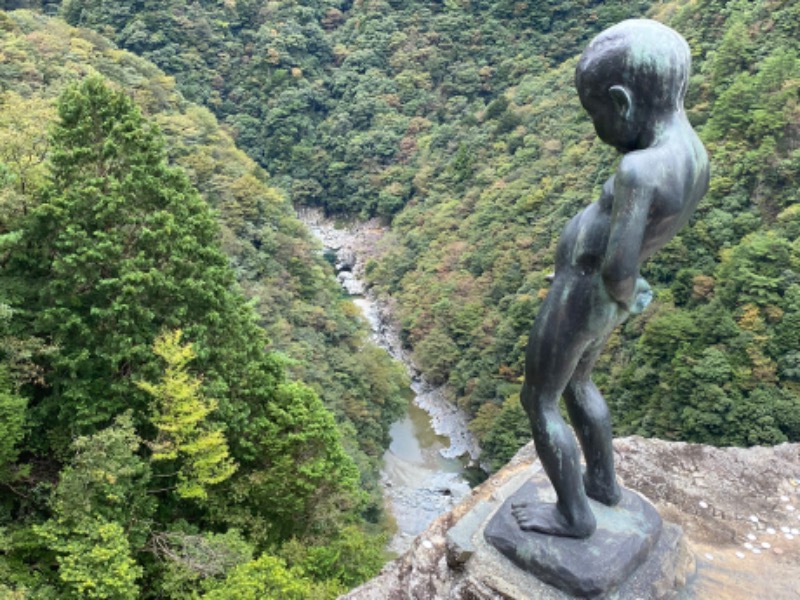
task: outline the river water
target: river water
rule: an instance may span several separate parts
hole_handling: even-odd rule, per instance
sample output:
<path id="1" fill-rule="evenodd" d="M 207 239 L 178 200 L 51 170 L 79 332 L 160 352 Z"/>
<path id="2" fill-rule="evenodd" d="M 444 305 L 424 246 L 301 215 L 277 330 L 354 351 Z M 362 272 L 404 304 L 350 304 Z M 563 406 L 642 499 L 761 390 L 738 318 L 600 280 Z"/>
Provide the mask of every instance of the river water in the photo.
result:
<path id="1" fill-rule="evenodd" d="M 374 342 L 404 364 L 412 380 L 407 413 L 390 427 L 391 442 L 383 457 L 381 480 L 387 505 L 397 524 L 397 532 L 389 544 L 389 551 L 401 553 L 407 549 L 415 536 L 424 531 L 433 519 L 454 507 L 471 490 L 467 478 L 471 466 L 477 463 L 479 449 L 468 428 L 466 415 L 447 400 L 445 388 L 430 386 L 420 374 L 411 357 L 402 346 L 397 328 L 393 323 L 387 307 L 365 290 L 361 280 L 363 252 L 367 252 L 375 238 L 386 232 L 374 223 L 360 223 L 351 227 L 339 228 L 316 211 L 303 210 L 298 216 L 322 243 L 327 252 L 336 252 L 338 279 L 369 322 Z"/>
<path id="2" fill-rule="evenodd" d="M 401 347 L 397 333 L 379 314 L 379 304 L 367 294 L 353 299 L 371 325 L 373 341 L 406 367 L 412 377 L 407 412 L 390 427 L 391 442 L 383 457 L 381 480 L 387 505 L 396 522 L 397 530 L 389 545 L 389 550 L 399 554 L 406 550 L 415 536 L 424 531 L 433 519 L 454 507 L 471 490 L 465 474 L 468 465 L 478 457 L 479 452 L 468 430 L 465 416 L 446 400 L 443 389 L 430 386 L 420 376 L 409 356 Z"/>

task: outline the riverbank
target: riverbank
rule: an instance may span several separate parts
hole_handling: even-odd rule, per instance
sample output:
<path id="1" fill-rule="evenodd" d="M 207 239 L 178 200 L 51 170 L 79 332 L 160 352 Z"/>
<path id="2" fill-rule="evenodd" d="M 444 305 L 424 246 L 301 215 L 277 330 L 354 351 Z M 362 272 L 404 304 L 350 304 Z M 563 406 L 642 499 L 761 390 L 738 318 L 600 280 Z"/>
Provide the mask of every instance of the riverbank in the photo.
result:
<path id="1" fill-rule="evenodd" d="M 443 454 L 448 458 L 467 457 L 476 464 L 480 454 L 480 449 L 469 429 L 467 415 L 447 400 L 445 386 L 433 386 L 429 384 L 415 364 L 412 356 L 402 345 L 399 333 L 400 329 L 394 318 L 390 302 L 376 297 L 363 284 L 365 266 L 368 260 L 378 255 L 381 241 L 389 230 L 376 219 L 354 223 L 339 227 L 331 220 L 324 217 L 322 210 L 303 208 L 298 211 L 298 217 L 321 242 L 325 248 L 337 254 L 337 278 L 349 294 L 362 297 L 353 300 L 360 307 L 372 330 L 374 341 L 387 350 L 391 356 L 405 365 L 412 380 L 412 388 L 415 393 L 415 404 L 429 414 L 434 432 L 449 439 L 450 444 Z"/>
<path id="2" fill-rule="evenodd" d="M 348 291 L 370 325 L 373 341 L 406 367 L 412 382 L 409 392 L 414 396 L 405 415 L 390 427 L 391 444 L 383 456 L 381 480 L 387 505 L 397 524 L 398 531 L 389 544 L 389 551 L 401 553 L 408 549 L 414 537 L 423 531 L 438 516 L 452 509 L 471 490 L 463 471 L 466 467 L 476 464 L 480 451 L 467 426 L 467 416 L 446 399 L 445 388 L 429 386 L 402 344 L 389 302 L 376 298 L 363 284 L 365 262 L 378 254 L 381 241 L 389 231 L 374 220 L 338 228 L 318 211 L 303 209 L 297 214 L 312 233 L 335 258 L 335 266 L 340 284 Z"/>

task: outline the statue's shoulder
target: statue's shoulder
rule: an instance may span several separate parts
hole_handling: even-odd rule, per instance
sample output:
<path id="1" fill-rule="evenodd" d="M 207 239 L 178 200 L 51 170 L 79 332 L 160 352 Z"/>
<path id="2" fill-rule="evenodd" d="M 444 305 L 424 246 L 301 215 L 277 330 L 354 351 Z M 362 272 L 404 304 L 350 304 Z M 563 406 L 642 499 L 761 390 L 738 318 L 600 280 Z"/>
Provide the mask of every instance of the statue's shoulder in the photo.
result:
<path id="1" fill-rule="evenodd" d="M 614 179 L 615 183 L 615 187 L 634 187 L 638 188 L 654 186 L 656 182 L 654 180 L 653 173 L 658 165 L 663 159 L 660 152 L 653 148 L 642 149 L 624 154 L 618 166 Z"/>

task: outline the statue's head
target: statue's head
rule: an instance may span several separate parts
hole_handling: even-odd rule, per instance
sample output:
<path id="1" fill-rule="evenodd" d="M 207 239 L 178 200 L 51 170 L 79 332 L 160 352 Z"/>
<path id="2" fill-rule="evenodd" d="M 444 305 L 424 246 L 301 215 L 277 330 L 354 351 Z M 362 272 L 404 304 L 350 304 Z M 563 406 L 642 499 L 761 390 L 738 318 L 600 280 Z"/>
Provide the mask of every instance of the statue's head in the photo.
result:
<path id="1" fill-rule="evenodd" d="M 576 71 L 576 85 L 582 104 L 593 119 L 598 136 L 605 142 L 623 151 L 635 149 L 641 145 L 641 140 L 652 136 L 650 131 L 665 114 L 682 110 L 691 64 L 690 50 L 684 38 L 669 27 L 652 20 L 635 19 L 622 22 L 605 30 L 592 40 L 580 58 Z"/>

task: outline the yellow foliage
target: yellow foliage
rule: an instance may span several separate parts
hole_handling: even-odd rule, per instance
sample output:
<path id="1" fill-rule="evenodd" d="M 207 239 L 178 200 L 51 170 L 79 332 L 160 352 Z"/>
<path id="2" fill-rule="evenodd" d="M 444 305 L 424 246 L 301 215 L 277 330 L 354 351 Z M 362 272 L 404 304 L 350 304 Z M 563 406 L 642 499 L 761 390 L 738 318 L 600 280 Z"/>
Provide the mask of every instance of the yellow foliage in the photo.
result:
<path id="1" fill-rule="evenodd" d="M 546 176 L 540 180 L 539 185 L 535 186 L 520 200 L 518 204 L 520 211 L 525 212 L 533 211 L 544 201 L 551 197 L 553 193 L 554 183 L 552 177 Z"/>
<path id="2" fill-rule="evenodd" d="M 741 309 L 741 314 L 738 320 L 738 324 L 740 328 L 748 332 L 759 333 L 765 331 L 765 326 L 758 307 L 752 304 L 745 304 Z"/>
<path id="3" fill-rule="evenodd" d="M 138 386 L 154 397 L 155 405 L 151 421 L 158 431 L 156 440 L 149 445 L 153 451 L 152 461 L 179 460 L 177 493 L 183 498 L 206 498 L 206 486 L 219 483 L 231 476 L 237 467 L 230 457 L 226 438 L 221 430 L 211 428 L 205 418 L 218 407 L 216 401 L 204 397 L 201 390 L 202 379 L 188 374 L 188 364 L 196 357 L 191 343 L 181 344 L 182 330 L 175 330 L 161 335 L 154 343 L 153 352 L 164 360 L 167 366 L 164 375 L 159 383 L 139 382 Z"/>
<path id="4" fill-rule="evenodd" d="M 764 307 L 764 312 L 768 321 L 771 323 L 777 323 L 783 318 L 784 312 L 779 306 L 773 305 L 771 304 Z"/>
<path id="5" fill-rule="evenodd" d="M 10 224 L 17 218 L 26 214 L 34 204 L 36 189 L 44 182 L 46 174 L 45 162 L 49 148 L 48 127 L 55 117 L 54 103 L 50 100 L 37 97 L 26 98 L 15 92 L 10 91 L 0 95 L 0 162 L 9 172 L 12 181 L 6 181 L 6 189 L 0 190 L 0 223 Z"/>
<path id="6" fill-rule="evenodd" d="M 70 41 L 70 52 L 75 58 L 82 59 L 88 59 L 94 49 L 94 45 L 87 40 L 79 38 L 72 38 Z M 111 51 L 121 55 L 123 51 Z"/>
<path id="7" fill-rule="evenodd" d="M 800 219 L 800 204 L 793 204 L 779 213 L 776 219 L 780 222 L 790 222 L 794 220 Z"/>

